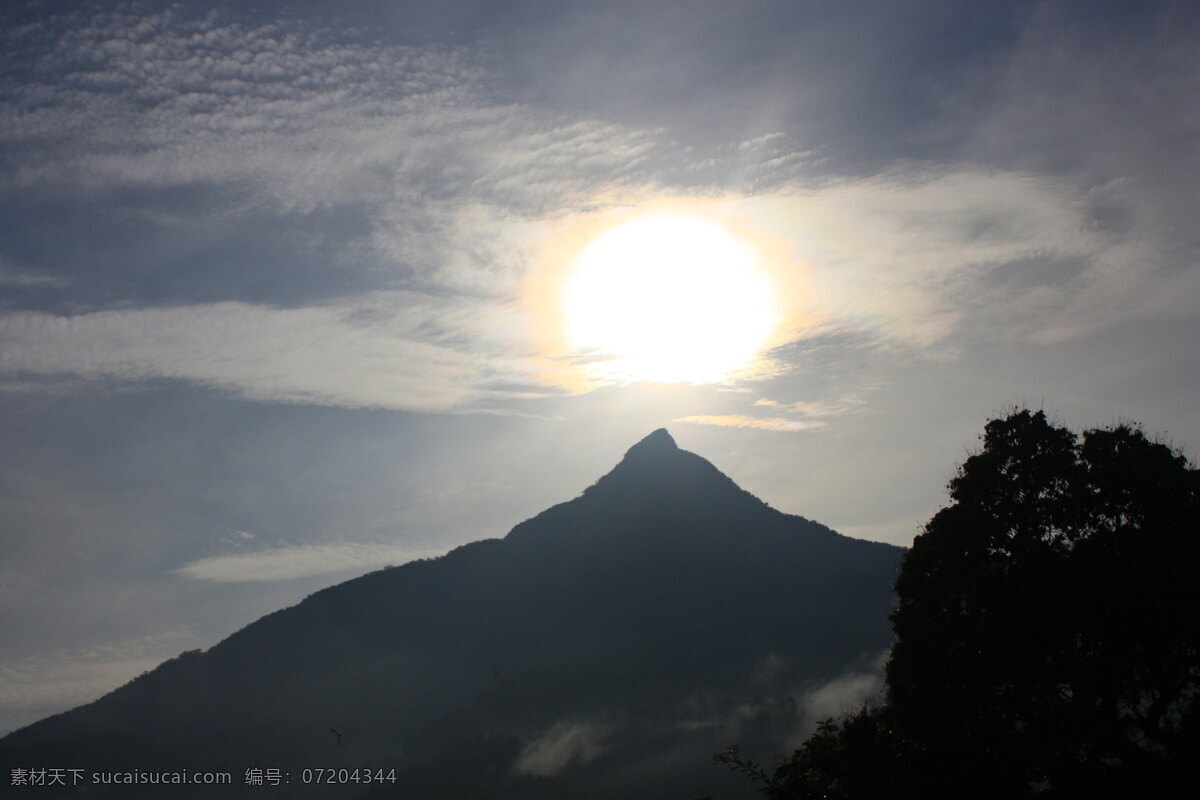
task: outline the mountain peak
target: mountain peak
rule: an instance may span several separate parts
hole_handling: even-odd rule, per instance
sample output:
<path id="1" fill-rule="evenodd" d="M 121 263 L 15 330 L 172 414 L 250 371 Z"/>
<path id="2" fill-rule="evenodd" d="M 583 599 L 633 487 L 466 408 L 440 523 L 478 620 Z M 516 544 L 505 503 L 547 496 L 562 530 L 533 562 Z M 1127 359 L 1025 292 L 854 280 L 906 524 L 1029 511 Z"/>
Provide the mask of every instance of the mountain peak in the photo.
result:
<path id="1" fill-rule="evenodd" d="M 679 449 L 675 441 L 666 428 L 658 428 L 641 440 L 628 450 L 625 457 L 637 454 L 661 453 L 678 451 Z"/>
<path id="2" fill-rule="evenodd" d="M 659 428 L 632 446 L 616 466 L 583 493 L 595 501 L 611 502 L 615 507 L 629 508 L 644 502 L 658 513 L 669 507 L 690 513 L 703 506 L 707 508 L 725 505 L 742 508 L 748 499 L 757 507 L 763 503 L 742 490 L 727 476 L 702 457 L 680 448 L 665 428 Z"/>

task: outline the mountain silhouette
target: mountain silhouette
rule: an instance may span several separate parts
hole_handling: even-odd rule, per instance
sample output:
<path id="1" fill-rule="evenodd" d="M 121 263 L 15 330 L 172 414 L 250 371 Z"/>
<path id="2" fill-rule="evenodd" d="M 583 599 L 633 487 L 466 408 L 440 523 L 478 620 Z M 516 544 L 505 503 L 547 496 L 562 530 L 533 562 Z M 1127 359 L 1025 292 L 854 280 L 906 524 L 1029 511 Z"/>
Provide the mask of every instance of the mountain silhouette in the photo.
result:
<path id="1" fill-rule="evenodd" d="M 699 456 L 680 449 L 664 428 L 632 446 L 618 465 L 573 500 L 552 507 L 513 528 L 506 537 L 467 544 L 439 558 L 384 569 L 312 594 L 298 605 L 265 616 L 205 651 L 187 652 L 90 704 L 34 723 L 0 740 L 0 755 L 7 766 L 64 766 L 100 770 L 224 770 L 233 776 L 220 795 L 437 798 L 692 797 L 710 790 L 725 798 L 747 797 L 745 784 L 709 767 L 709 757 L 737 736 L 782 751 L 802 721 L 805 693 L 867 663 L 890 644 L 891 586 L 903 549 L 844 537 L 818 523 L 771 509 Z M 305 768 L 381 769 L 384 783 L 316 787 L 305 782 Z M 88 785 L 60 796 L 161 797 L 162 787 Z M 278 768 L 291 782 L 285 789 L 244 785 L 245 770 Z M 210 796 L 213 788 L 170 787 L 173 795 Z"/>

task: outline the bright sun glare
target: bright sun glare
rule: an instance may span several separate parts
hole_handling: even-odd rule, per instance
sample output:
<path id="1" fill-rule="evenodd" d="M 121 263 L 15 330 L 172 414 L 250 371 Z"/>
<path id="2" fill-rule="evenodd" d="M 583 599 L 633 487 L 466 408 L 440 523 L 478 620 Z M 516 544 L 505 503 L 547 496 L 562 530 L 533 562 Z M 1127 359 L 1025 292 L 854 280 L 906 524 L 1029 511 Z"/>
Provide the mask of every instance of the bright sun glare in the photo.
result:
<path id="1" fill-rule="evenodd" d="M 570 346 L 596 357 L 589 367 L 598 377 L 678 383 L 720 382 L 750 367 L 770 337 L 779 317 L 776 293 L 752 246 L 715 223 L 698 217 L 645 217 L 618 225 L 597 237 L 578 256 L 563 288 L 564 333 Z"/>

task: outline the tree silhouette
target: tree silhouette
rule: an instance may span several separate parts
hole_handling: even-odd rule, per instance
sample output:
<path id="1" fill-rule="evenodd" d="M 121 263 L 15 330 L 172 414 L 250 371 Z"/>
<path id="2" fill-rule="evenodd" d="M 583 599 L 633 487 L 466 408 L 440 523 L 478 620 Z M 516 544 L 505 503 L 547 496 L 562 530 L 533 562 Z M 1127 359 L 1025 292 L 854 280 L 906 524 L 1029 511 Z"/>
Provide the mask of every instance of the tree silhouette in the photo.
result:
<path id="1" fill-rule="evenodd" d="M 1200 580 L 1200 473 L 1169 446 L 1149 440 L 1137 426 L 1124 425 L 1077 435 L 1048 421 L 1044 413 L 1021 410 L 986 425 L 982 451 L 966 460 L 949 486 L 952 505 L 935 514 L 904 559 L 896 585 L 898 606 L 892 617 L 895 641 L 887 667 L 887 693 L 884 705 L 826 725 L 779 766 L 762 792 L 772 798 L 1181 796 L 1192 783 L 1196 756 L 1200 753 Z"/>

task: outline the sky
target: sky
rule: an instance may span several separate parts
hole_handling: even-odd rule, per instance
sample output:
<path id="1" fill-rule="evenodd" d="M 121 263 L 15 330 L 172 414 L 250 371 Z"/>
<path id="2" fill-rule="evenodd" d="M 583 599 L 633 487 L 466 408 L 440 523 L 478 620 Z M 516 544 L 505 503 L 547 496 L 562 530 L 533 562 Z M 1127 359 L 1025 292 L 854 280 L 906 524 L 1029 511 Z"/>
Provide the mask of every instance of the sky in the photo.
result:
<path id="1" fill-rule="evenodd" d="M 946 499 L 945 486 L 990 419 L 1026 404 L 1077 430 L 1135 420 L 1194 459 L 1200 442 L 1200 227 L 1196 227 L 1200 163 L 1200 14 L 1190 2 L 614 2 L 197 2 L 11 2 L 0 15 L 0 732 L 92 699 L 184 650 L 208 646 L 260 616 L 355 575 L 506 533 L 516 523 L 578 494 L 659 426 L 769 504 L 856 537 L 906 545 Z"/>

